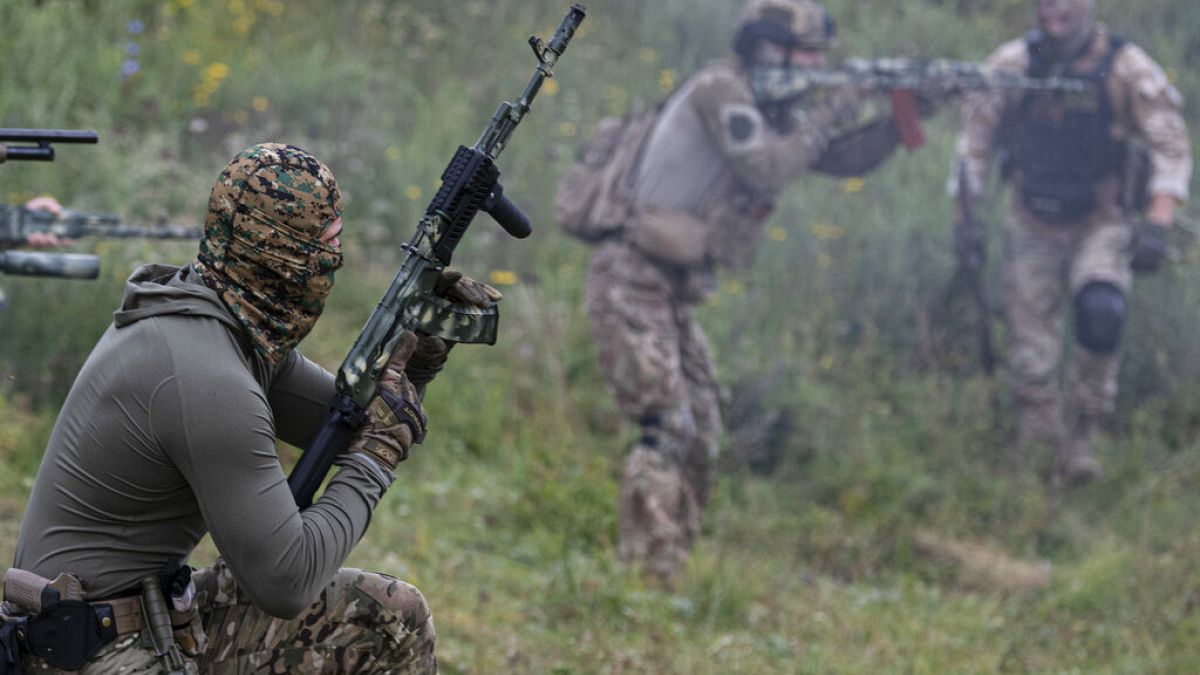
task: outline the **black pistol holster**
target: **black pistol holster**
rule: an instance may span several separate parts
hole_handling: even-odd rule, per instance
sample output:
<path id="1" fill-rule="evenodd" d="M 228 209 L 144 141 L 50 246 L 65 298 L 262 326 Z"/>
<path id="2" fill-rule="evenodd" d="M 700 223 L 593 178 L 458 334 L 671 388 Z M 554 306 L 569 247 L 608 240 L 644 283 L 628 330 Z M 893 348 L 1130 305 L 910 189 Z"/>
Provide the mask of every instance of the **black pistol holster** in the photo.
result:
<path id="1" fill-rule="evenodd" d="M 117 637 L 116 622 L 111 605 L 100 603 L 92 604 L 82 600 L 82 586 L 78 578 L 70 574 L 61 574 L 52 581 L 23 570 L 11 569 L 5 575 L 5 598 L 7 603 L 28 612 L 29 616 L 10 616 L 5 612 L 0 629 L 0 675 L 21 675 L 21 657 L 27 652 L 41 658 L 56 668 L 69 671 L 78 670 L 102 648 Z"/>

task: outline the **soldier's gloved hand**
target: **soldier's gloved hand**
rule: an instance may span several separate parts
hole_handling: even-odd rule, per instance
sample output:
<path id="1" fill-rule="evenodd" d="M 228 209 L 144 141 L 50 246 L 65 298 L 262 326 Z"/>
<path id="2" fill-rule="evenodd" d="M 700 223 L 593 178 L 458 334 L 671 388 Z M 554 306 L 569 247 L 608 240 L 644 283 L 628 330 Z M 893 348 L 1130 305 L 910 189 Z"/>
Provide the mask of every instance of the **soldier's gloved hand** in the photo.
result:
<path id="1" fill-rule="evenodd" d="M 416 389 L 405 374 L 406 368 L 420 341 L 415 333 L 405 332 L 401 337 L 378 382 L 375 395 L 367 406 L 368 419 L 357 432 L 349 448 L 349 453 L 362 453 L 373 459 L 378 466 L 393 474 L 398 464 L 407 458 L 411 445 L 424 439 L 427 427 L 427 420 Z"/>
<path id="2" fill-rule="evenodd" d="M 1131 268 L 1138 273 L 1151 273 L 1158 270 L 1166 256 L 1168 227 L 1162 224 L 1148 221 L 1141 224 L 1135 233 L 1132 246 Z"/>
<path id="3" fill-rule="evenodd" d="M 504 297 L 498 290 L 489 285 L 466 276 L 460 271 L 452 267 L 447 267 L 443 270 L 440 280 L 435 286 L 435 293 L 450 300 L 484 308 L 492 307 Z"/>
<path id="4" fill-rule="evenodd" d="M 454 302 L 485 308 L 492 306 L 504 297 L 499 291 L 491 286 L 463 275 L 461 271 L 448 266 L 443 271 L 441 278 L 435 287 L 435 293 Z M 418 392 L 423 392 L 424 388 L 444 367 L 448 354 L 454 343 L 432 336 L 422 335 L 414 353 L 409 360 L 405 371 L 410 382 L 417 388 Z"/>
<path id="5" fill-rule="evenodd" d="M 969 269 L 975 270 L 982 269 L 986 261 L 986 241 L 984 232 L 979 226 L 960 220 L 955 222 L 954 229 L 954 251 L 958 261 Z"/>

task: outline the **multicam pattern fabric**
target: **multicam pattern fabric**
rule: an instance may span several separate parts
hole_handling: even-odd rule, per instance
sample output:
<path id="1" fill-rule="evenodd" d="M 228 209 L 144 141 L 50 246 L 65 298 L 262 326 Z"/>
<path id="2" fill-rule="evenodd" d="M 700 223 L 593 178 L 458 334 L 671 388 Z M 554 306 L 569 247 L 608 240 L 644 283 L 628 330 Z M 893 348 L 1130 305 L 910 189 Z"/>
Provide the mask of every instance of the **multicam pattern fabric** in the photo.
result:
<path id="1" fill-rule="evenodd" d="M 1056 448 L 1059 454 L 1089 455 L 1094 422 L 1112 411 L 1116 395 L 1120 352 L 1099 356 L 1073 343 L 1063 392 L 1058 374 L 1066 317 L 1074 294 L 1090 281 L 1108 282 L 1128 294 L 1132 284 L 1128 252 L 1133 233 L 1129 215 L 1116 206 L 1122 189 L 1112 177 L 1097 186 L 1097 206 L 1092 213 L 1076 222 L 1053 224 L 1042 221 L 1025 209 L 1020 196 L 1021 174 L 1016 172 L 1011 210 L 1004 224 L 1004 306 L 1010 337 L 1011 368 L 1008 381 L 1014 404 L 1017 460 L 1035 459 L 1029 454 L 1041 448 Z M 1126 43 L 1116 54 L 1105 88 L 1114 108 L 1113 136 L 1121 140 L 1141 138 L 1149 149 L 1151 168 L 1148 193 L 1186 199 L 1192 168 L 1190 145 L 1181 109 L 1183 99 L 1159 66 L 1138 46 Z M 972 93 L 964 104 L 964 126 L 958 139 L 955 163 L 964 162 L 967 185 L 961 185 L 957 171 L 951 175 L 948 186 L 953 195 L 966 188 L 973 195 L 981 194 L 993 157 L 993 143 L 1005 113 L 1020 102 L 1020 91 Z M 1025 72 L 1030 64 L 1027 45 L 1023 38 L 1003 44 L 988 58 L 988 67 Z M 1096 58 L 1108 51 L 1108 29 L 1097 24 L 1090 50 Z M 1091 3 L 1069 0 L 1081 6 Z"/>
<path id="2" fill-rule="evenodd" d="M 342 197 L 333 174 L 324 164 L 299 147 L 268 142 L 245 149 L 225 167 L 212 190 L 200 250 L 194 265 L 206 284 L 218 292 L 229 309 L 240 320 L 257 349 L 270 363 L 276 363 L 308 333 L 322 311 L 336 271 L 342 264 L 341 252 L 318 238 L 342 212 Z"/>
<path id="3" fill-rule="evenodd" d="M 434 625 L 426 601 L 415 587 L 385 575 L 349 568 L 341 569 L 313 604 L 293 620 L 273 618 L 251 604 L 238 590 L 229 568 L 220 562 L 195 574 L 199 620 L 207 637 L 207 648 L 202 652 L 184 650 L 187 675 L 384 674 L 418 675 L 437 672 Z M 105 646 L 79 673 L 83 675 L 144 674 L 167 673 L 160 659 L 147 647 L 138 632 Z M 58 673 L 38 659 L 27 658 L 24 665 L 29 673 Z M 188 638 L 186 629 L 176 631 L 177 641 Z"/>
<path id="4" fill-rule="evenodd" d="M 720 430 L 717 382 L 706 337 L 692 315 L 694 302 L 670 275 L 626 244 L 612 243 L 598 248 L 590 263 L 587 282 L 587 306 L 601 369 L 624 415 L 633 421 L 656 420 L 657 424 L 645 426 L 646 435 L 653 435 L 653 445 L 641 442 L 628 457 L 621 491 L 619 552 L 625 560 L 643 562 L 655 574 L 669 580 L 680 572 L 698 532 L 700 512 L 708 500 L 713 482 Z"/>
<path id="5" fill-rule="evenodd" d="M 1064 425 L 1064 414 L 1070 421 L 1082 416 L 1097 419 L 1114 410 L 1120 354 L 1099 355 L 1075 344 L 1070 351 L 1066 395 L 1061 391 L 1058 377 L 1066 315 L 1076 292 L 1090 282 L 1106 282 L 1128 293 L 1133 283 L 1129 260 L 1133 228 L 1114 205 L 1072 228 L 1042 223 L 1015 207 L 1006 218 L 1003 229 L 1003 300 L 1009 333 L 1010 371 L 1008 376 L 1015 409 L 1018 446 L 1025 459 L 1038 448 L 1064 448 L 1073 424 Z"/>
<path id="6" fill-rule="evenodd" d="M 712 62 L 690 78 L 666 101 L 637 162 L 631 194 L 633 211 L 616 236 L 597 246 L 588 270 L 587 306 L 601 368 L 626 418 L 642 427 L 644 438 L 629 456 L 621 492 L 619 553 L 627 560 L 645 563 L 654 574 L 670 579 L 683 569 L 712 487 L 721 430 L 715 370 L 705 336 L 693 316 L 694 306 L 708 295 L 718 268 L 738 269 L 750 265 L 777 194 L 821 159 L 835 138 L 858 125 L 863 93 L 848 87 L 819 93 L 799 105 L 765 112 L 756 103 L 743 67 L 733 60 Z M 683 257 L 660 249 L 666 241 L 685 241 L 701 252 Z M 645 236 L 636 229 L 674 223 L 671 236 Z M 810 7 L 804 2 L 785 5 Z"/>
<path id="7" fill-rule="evenodd" d="M 825 8 L 820 4 L 811 0 L 747 0 L 740 11 L 734 30 L 739 34 L 748 26 L 758 23 L 764 23 L 778 28 L 781 32 L 791 35 L 796 47 L 811 49 L 828 49 L 836 46 L 837 42 L 833 24 Z"/>

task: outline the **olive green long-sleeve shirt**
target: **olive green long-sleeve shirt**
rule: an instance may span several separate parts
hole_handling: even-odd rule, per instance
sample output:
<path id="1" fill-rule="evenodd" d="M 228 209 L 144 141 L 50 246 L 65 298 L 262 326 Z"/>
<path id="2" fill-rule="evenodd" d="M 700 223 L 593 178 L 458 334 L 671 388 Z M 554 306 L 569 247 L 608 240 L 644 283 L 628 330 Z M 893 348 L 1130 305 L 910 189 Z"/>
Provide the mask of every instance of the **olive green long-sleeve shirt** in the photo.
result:
<path id="1" fill-rule="evenodd" d="M 366 467 L 353 461 L 340 468 L 316 503 L 301 514 L 293 500 L 274 448 L 277 438 L 304 448 L 319 426 L 334 391 L 332 375 L 293 350 L 274 368 L 258 357 L 216 294 L 203 285 L 190 269 L 150 265 L 139 268 L 129 280 L 121 309 L 84 364 L 58 417 L 38 473 L 19 536 L 14 565 L 50 578 L 64 571 L 80 575 L 88 598 L 103 598 L 135 587 L 144 575 L 159 573 L 170 560 L 186 558 L 207 530 L 251 601 L 274 616 L 291 617 L 308 605 L 332 577 L 366 529 L 372 511 L 387 486 Z"/>

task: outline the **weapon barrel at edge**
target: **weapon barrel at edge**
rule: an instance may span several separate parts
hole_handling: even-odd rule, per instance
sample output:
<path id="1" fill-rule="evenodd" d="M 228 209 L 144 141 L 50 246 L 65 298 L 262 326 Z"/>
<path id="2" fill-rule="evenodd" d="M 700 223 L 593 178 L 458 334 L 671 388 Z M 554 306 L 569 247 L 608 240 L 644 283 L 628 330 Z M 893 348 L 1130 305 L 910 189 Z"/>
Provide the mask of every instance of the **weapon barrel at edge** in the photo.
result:
<path id="1" fill-rule="evenodd" d="M 98 142 L 98 135 L 95 131 L 83 130 L 35 129 L 0 128 L 0 141 L 68 143 L 94 144 Z"/>
<path id="2" fill-rule="evenodd" d="M 34 276 L 49 276 L 80 279 L 96 279 L 99 273 L 99 260 L 97 256 L 85 254 L 49 253 L 21 251 L 0 252 L 0 272 L 17 275 Z"/>

